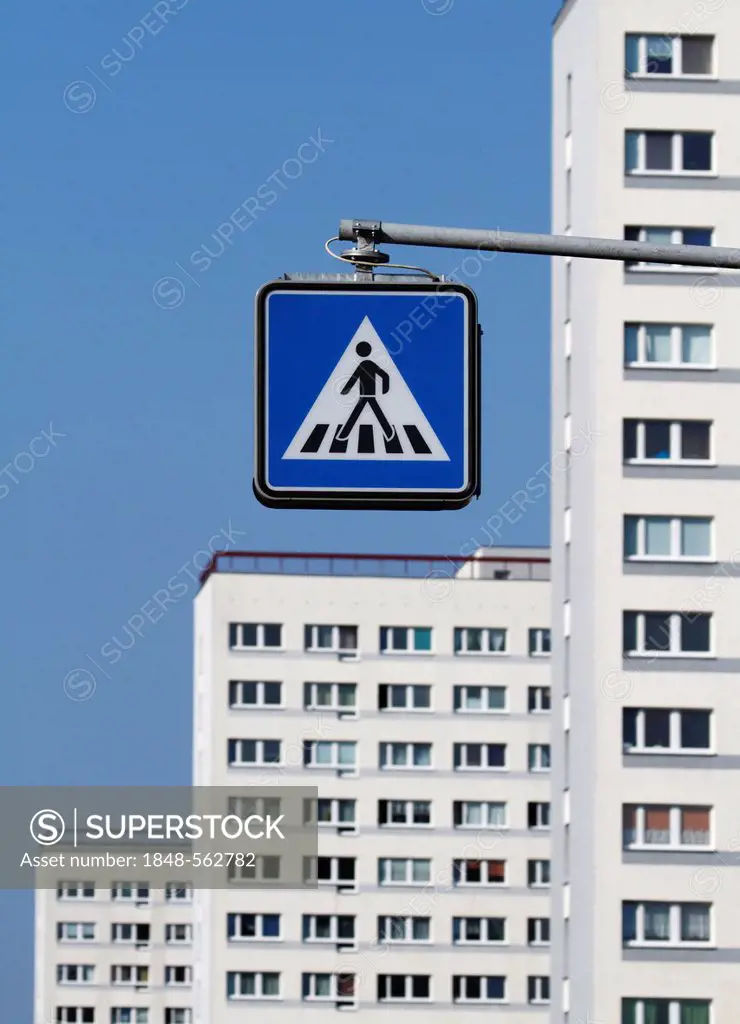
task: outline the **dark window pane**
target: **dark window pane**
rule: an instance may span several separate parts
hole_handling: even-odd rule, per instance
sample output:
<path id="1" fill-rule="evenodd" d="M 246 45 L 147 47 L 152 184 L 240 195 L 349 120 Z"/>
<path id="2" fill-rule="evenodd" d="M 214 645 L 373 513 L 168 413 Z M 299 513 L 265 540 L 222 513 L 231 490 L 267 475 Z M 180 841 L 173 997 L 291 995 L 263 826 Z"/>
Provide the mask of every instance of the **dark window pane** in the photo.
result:
<path id="1" fill-rule="evenodd" d="M 712 73 L 712 60 L 713 38 L 706 36 L 683 36 L 682 41 L 682 74 L 687 75 L 707 75 Z"/>
<path id="2" fill-rule="evenodd" d="M 461 976 L 453 976 L 453 1000 L 459 1000 L 461 993 Z"/>
<path id="3" fill-rule="evenodd" d="M 670 614 L 665 612 L 654 612 L 644 614 L 645 630 L 645 651 L 666 651 L 670 649 Z"/>
<path id="4" fill-rule="evenodd" d="M 264 703 L 270 705 L 279 705 L 281 701 L 281 683 L 267 682 L 263 684 L 264 690 Z"/>
<path id="5" fill-rule="evenodd" d="M 670 744 L 670 712 L 662 709 L 648 709 L 644 711 L 645 733 L 645 747 L 650 748 L 668 748 Z"/>
<path id="6" fill-rule="evenodd" d="M 481 978 L 478 976 L 468 976 L 466 979 L 466 995 L 468 999 L 480 999 L 481 995 Z"/>
<path id="7" fill-rule="evenodd" d="M 505 758 L 506 746 L 502 744 L 488 744 L 488 767 L 505 767 Z"/>
<path id="8" fill-rule="evenodd" d="M 623 711 L 623 742 L 626 747 L 634 747 L 636 744 L 636 729 L 637 713 L 636 709 L 626 707 Z"/>
<path id="9" fill-rule="evenodd" d="M 645 132 L 645 164 L 647 170 L 672 170 L 672 156 L 673 138 L 670 132 Z"/>
<path id="10" fill-rule="evenodd" d="M 401 975 L 389 975 L 390 985 L 390 997 L 401 999 L 405 998 L 405 976 Z"/>
<path id="11" fill-rule="evenodd" d="M 681 650 L 687 652 L 708 652 L 710 648 L 710 615 L 706 613 L 692 613 L 690 616 L 681 616 Z"/>
<path id="12" fill-rule="evenodd" d="M 486 979 L 486 995 L 488 999 L 501 999 L 505 998 L 505 978 L 502 976 L 491 976 Z"/>
<path id="13" fill-rule="evenodd" d="M 711 246 L 712 242 L 712 229 L 708 228 L 687 228 L 683 230 L 683 243 L 689 245 L 696 245 Z"/>
<path id="14" fill-rule="evenodd" d="M 629 460 L 637 457 L 637 423 L 633 420 L 625 420 L 623 426 L 623 456 L 624 460 Z"/>
<path id="15" fill-rule="evenodd" d="M 669 1013 L 670 1001 L 667 999 L 644 999 L 644 1020 L 645 1024 L 669 1024 Z"/>
<path id="16" fill-rule="evenodd" d="M 670 422 L 665 420 L 645 421 L 645 459 L 670 459 Z"/>
<path id="17" fill-rule="evenodd" d="M 427 686 L 413 686 L 413 703 L 415 708 L 430 708 L 430 699 L 431 687 Z"/>
<path id="18" fill-rule="evenodd" d="M 705 422 L 684 421 L 681 426 L 681 458 L 686 459 L 698 459 L 705 460 L 710 458 L 710 424 Z"/>
<path id="19" fill-rule="evenodd" d="M 355 876 L 355 865 L 354 858 L 338 858 L 338 870 L 337 875 L 338 879 L 343 881 L 354 880 Z"/>
<path id="20" fill-rule="evenodd" d="M 681 716 L 681 747 L 689 749 L 708 749 L 710 738 L 710 715 L 708 711 L 682 711 Z"/>
<path id="21" fill-rule="evenodd" d="M 488 918 L 488 941 L 504 941 L 505 937 L 505 918 Z"/>
<path id="22" fill-rule="evenodd" d="M 673 39 L 666 36 L 647 36 L 647 60 L 646 73 L 651 74 L 671 74 L 673 70 Z"/>
<path id="23" fill-rule="evenodd" d="M 639 241 L 640 232 L 640 228 L 637 226 L 626 226 L 624 232 L 624 236 L 625 240 L 632 241 Z"/>
<path id="24" fill-rule="evenodd" d="M 266 624 L 264 627 L 264 645 L 270 647 L 277 647 L 281 645 L 281 624 Z"/>
<path id="25" fill-rule="evenodd" d="M 280 763 L 280 741 L 276 740 L 264 740 L 264 761 L 267 763 Z"/>
<path id="26" fill-rule="evenodd" d="M 623 612 L 623 648 L 624 652 L 631 651 L 637 650 L 637 615 L 633 612 Z"/>
<path id="27" fill-rule="evenodd" d="M 633 999 L 622 999 L 622 1020 L 621 1024 L 636 1024 L 636 1009 L 637 1001 Z"/>
<path id="28" fill-rule="evenodd" d="M 354 925 L 354 917 L 350 916 L 339 916 L 337 920 L 337 934 L 340 939 L 353 939 L 355 930 Z"/>
<path id="29" fill-rule="evenodd" d="M 689 171 L 710 171 L 712 167 L 712 134 L 707 132 L 683 132 L 683 169 Z"/>
<path id="30" fill-rule="evenodd" d="M 267 937 L 278 937 L 280 933 L 280 915 L 267 914 L 263 916 L 263 935 Z"/>
<path id="31" fill-rule="evenodd" d="M 238 641 L 237 638 L 237 633 L 238 625 L 233 623 L 229 625 L 229 647 L 232 648 L 236 646 Z"/>

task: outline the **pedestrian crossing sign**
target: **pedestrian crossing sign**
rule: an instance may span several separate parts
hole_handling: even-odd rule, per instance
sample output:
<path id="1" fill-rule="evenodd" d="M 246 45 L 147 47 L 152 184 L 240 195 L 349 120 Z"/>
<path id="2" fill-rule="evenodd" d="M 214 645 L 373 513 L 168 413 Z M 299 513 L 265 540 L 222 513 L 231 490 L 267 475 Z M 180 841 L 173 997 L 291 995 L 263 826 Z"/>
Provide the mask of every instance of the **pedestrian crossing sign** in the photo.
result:
<path id="1" fill-rule="evenodd" d="M 256 339 L 256 463 L 253 488 L 258 499 L 268 507 L 410 509 L 461 508 L 479 493 L 480 433 L 479 384 L 479 335 L 476 297 L 468 287 L 457 283 L 361 282 L 349 280 L 281 280 L 264 285 L 257 296 Z"/>

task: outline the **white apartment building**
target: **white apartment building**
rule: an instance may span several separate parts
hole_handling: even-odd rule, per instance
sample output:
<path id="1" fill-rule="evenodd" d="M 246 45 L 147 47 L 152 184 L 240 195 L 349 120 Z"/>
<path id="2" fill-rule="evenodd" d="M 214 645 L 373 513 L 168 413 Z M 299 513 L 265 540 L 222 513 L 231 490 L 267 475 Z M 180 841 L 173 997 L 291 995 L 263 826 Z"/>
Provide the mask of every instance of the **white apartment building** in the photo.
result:
<path id="1" fill-rule="evenodd" d="M 192 1024 L 193 892 L 177 884 L 161 890 L 126 880 L 105 889 L 88 880 L 60 877 L 56 889 L 37 889 L 35 923 L 35 989 L 34 1024 Z M 64 852 L 64 847 L 56 847 L 54 852 Z"/>
<path id="2" fill-rule="evenodd" d="M 482 550 L 459 571 L 453 563 L 395 556 L 220 556 L 195 602 L 194 783 L 201 786 L 281 785 L 318 787 L 318 802 L 308 804 L 319 831 L 314 889 L 198 889 L 195 894 L 195 973 L 193 999 L 195 1024 L 265 1021 L 325 1020 L 328 1012 L 353 1011 L 359 1020 L 424 1019 L 460 1024 L 497 1011 L 513 1022 L 546 1018 L 549 1000 L 550 834 L 549 552 L 543 550 Z"/>
<path id="3" fill-rule="evenodd" d="M 722 1024 L 736 1019 L 740 954 L 740 885 L 737 796 L 740 705 L 733 676 L 740 668 L 740 589 L 737 579 L 740 437 L 736 384 L 740 381 L 740 275 L 678 267 L 585 260 L 554 260 L 553 265 L 553 448 L 571 447 L 568 470 L 553 476 L 553 919 L 552 1020 L 558 1024 Z M 567 0 L 556 19 L 554 35 L 553 226 L 554 233 L 734 247 L 740 239 L 740 4 L 733 0 Z"/>

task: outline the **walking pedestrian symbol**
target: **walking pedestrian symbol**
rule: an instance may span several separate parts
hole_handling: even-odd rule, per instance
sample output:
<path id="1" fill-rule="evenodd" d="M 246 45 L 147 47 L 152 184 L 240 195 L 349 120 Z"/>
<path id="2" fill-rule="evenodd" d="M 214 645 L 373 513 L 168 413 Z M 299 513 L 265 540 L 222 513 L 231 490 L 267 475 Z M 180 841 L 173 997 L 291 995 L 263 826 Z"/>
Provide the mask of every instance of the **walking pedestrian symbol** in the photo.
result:
<path id="1" fill-rule="evenodd" d="M 298 429 L 282 459 L 346 460 L 449 461 L 448 455 L 369 318 L 365 316 Z"/>

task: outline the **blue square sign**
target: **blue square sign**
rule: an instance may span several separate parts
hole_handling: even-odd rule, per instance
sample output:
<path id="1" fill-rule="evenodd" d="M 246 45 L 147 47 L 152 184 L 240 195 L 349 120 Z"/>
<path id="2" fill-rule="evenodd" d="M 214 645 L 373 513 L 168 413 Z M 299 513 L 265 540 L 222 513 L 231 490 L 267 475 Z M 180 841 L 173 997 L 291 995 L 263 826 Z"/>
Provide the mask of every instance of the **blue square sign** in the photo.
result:
<path id="1" fill-rule="evenodd" d="M 260 501 L 268 507 L 410 509 L 462 508 L 480 491 L 480 343 L 475 294 L 465 285 L 400 282 L 385 281 L 273 281 L 261 288 L 256 299 L 256 463 L 253 490 Z"/>

